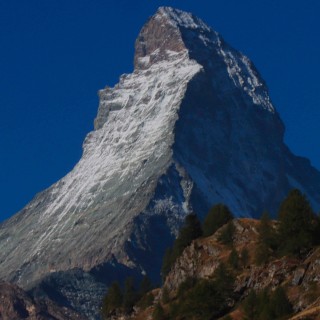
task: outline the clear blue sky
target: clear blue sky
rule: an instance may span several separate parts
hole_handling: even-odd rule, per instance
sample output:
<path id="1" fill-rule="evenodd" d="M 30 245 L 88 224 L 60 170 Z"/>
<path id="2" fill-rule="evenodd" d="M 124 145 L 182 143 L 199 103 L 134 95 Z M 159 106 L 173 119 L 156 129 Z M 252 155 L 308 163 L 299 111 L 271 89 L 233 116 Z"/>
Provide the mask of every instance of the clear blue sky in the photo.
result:
<path id="1" fill-rule="evenodd" d="M 0 163 L 0 221 L 17 212 L 38 192 L 49 186 L 67 173 L 76 163 L 81 155 L 81 148 L 84 137 L 91 129 L 98 105 L 97 90 L 107 85 L 114 85 L 121 74 L 132 72 L 132 67 L 135 38 L 148 17 L 161 5 L 169 5 L 195 13 L 215 29 L 232 45 L 247 55 L 256 65 L 269 86 L 271 97 L 286 126 L 286 142 L 294 153 L 308 157 L 314 166 L 320 169 L 320 128 L 318 124 L 320 119 L 319 99 L 320 95 L 320 0 L 299 1 L 289 0 L 176 0 L 167 1 L 147 0 L 9 0 L 0 0 Z"/>

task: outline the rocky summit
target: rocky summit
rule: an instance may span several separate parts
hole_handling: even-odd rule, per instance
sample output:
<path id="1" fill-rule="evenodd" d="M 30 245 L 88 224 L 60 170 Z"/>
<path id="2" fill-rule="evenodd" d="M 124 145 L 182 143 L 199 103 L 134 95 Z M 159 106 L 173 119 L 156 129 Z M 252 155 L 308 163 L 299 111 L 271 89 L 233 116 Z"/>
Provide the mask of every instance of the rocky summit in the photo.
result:
<path id="1" fill-rule="evenodd" d="M 0 278 L 15 283 L 28 290 L 39 288 L 48 295 L 57 297 L 92 318 L 96 317 L 99 302 L 107 284 L 115 278 L 121 279 L 126 275 L 147 274 L 155 280 L 159 279 L 160 265 L 164 250 L 172 241 L 186 214 L 194 210 L 202 217 L 214 203 L 223 202 L 238 216 L 255 217 L 267 210 L 274 214 L 280 202 L 291 188 L 299 188 L 308 196 L 314 209 L 320 209 L 320 174 L 306 159 L 293 155 L 283 141 L 284 126 L 272 103 L 265 83 L 249 59 L 226 43 L 221 36 L 192 14 L 162 6 L 142 29 L 135 43 L 134 72 L 121 76 L 118 84 L 112 88 L 107 87 L 99 92 L 100 102 L 94 130 L 87 135 L 83 145 L 83 155 L 72 171 L 52 186 L 39 194 L 23 209 L 0 226 Z"/>

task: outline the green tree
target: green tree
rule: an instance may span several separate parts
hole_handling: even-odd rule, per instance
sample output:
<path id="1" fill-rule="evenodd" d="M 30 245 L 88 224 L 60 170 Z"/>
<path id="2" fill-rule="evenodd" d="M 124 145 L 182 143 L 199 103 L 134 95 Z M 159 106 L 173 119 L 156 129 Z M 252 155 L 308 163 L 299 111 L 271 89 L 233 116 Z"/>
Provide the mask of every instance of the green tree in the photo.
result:
<path id="1" fill-rule="evenodd" d="M 224 301 L 228 299 L 233 297 L 234 289 L 235 278 L 234 275 L 228 268 L 225 263 L 220 263 L 220 264 L 215 271 L 213 275 L 214 285 L 219 295 Z"/>
<path id="2" fill-rule="evenodd" d="M 258 227 L 259 237 L 259 242 L 264 244 L 272 249 L 275 249 L 276 245 L 276 238 L 274 230 L 272 226 L 272 222 L 270 218 L 270 216 L 268 212 L 264 212 L 260 218 L 260 222 Z"/>
<path id="3" fill-rule="evenodd" d="M 241 251 L 240 258 L 242 266 L 245 267 L 248 265 L 249 259 L 249 253 L 248 249 L 244 247 Z"/>
<path id="4" fill-rule="evenodd" d="M 139 297 L 135 288 L 134 283 L 134 279 L 130 277 L 126 279 L 125 284 L 124 292 L 123 297 L 123 308 L 124 312 L 129 313 L 132 311 L 134 305 L 137 301 Z"/>
<path id="5" fill-rule="evenodd" d="M 150 292 L 146 294 L 138 301 L 137 306 L 144 310 L 145 309 L 153 304 L 154 298 L 153 294 Z"/>
<path id="6" fill-rule="evenodd" d="M 162 290 L 162 302 L 165 304 L 169 303 L 170 299 L 170 296 L 168 288 L 164 286 Z"/>
<path id="7" fill-rule="evenodd" d="M 258 239 L 258 244 L 255 250 L 255 262 L 259 265 L 261 265 L 267 262 L 272 254 L 272 249 L 276 249 L 276 236 L 272 226 L 272 223 L 269 215 L 268 212 L 264 212 L 261 217 L 260 220 L 259 225 L 257 229 L 259 234 Z"/>
<path id="8" fill-rule="evenodd" d="M 117 310 L 119 310 L 122 306 L 123 298 L 122 294 L 121 289 L 118 282 L 113 282 L 108 290 L 108 291 L 102 302 L 102 314 L 103 318 L 107 318 L 109 314 L 113 313 Z"/>
<path id="9" fill-rule="evenodd" d="M 202 236 L 202 229 L 201 224 L 196 214 L 190 214 L 186 216 L 184 226 L 180 229 L 179 234 L 174 244 L 173 248 L 173 252 L 176 257 L 180 256 L 182 252 L 186 247 L 190 245 L 193 240 L 198 238 Z"/>
<path id="10" fill-rule="evenodd" d="M 223 204 L 217 204 L 211 208 L 204 220 L 203 227 L 203 235 L 207 237 L 213 234 L 221 227 L 228 222 L 233 219 L 233 216 L 231 212 L 228 207 Z"/>
<path id="11" fill-rule="evenodd" d="M 184 281 L 180 283 L 177 294 L 179 298 L 183 298 L 187 294 L 190 289 L 194 288 L 198 280 L 192 277 L 187 277 Z"/>
<path id="12" fill-rule="evenodd" d="M 313 239 L 313 243 L 316 245 L 320 245 L 320 214 L 317 216 L 316 217 L 314 223 L 315 227 L 314 225 Z"/>
<path id="13" fill-rule="evenodd" d="M 244 320 L 257 320 L 258 318 L 259 313 L 258 306 L 259 301 L 257 295 L 254 290 L 251 290 L 244 302 L 242 306 L 242 307 L 244 314 Z"/>
<path id="14" fill-rule="evenodd" d="M 152 319 L 155 320 L 165 320 L 166 318 L 164 310 L 160 303 L 158 303 L 155 307 L 152 315 Z"/>
<path id="15" fill-rule="evenodd" d="M 198 280 L 194 287 L 186 293 L 180 301 L 178 312 L 178 317 L 173 318 L 208 320 L 212 319 L 222 308 L 223 302 L 217 291 L 215 286 L 214 281 L 201 279 L 202 280 Z"/>
<path id="16" fill-rule="evenodd" d="M 285 254 L 291 254 L 298 255 L 307 250 L 313 245 L 314 233 L 314 226 L 315 216 L 309 203 L 305 196 L 299 190 L 295 189 L 290 192 L 285 200 L 281 204 L 279 212 L 279 227 L 280 253 Z"/>
<path id="17" fill-rule="evenodd" d="M 270 300 L 270 304 L 272 307 L 274 318 L 279 318 L 288 314 L 292 313 L 292 306 L 288 299 L 285 291 L 283 287 L 277 287 L 273 294 L 272 295 Z"/>
<path id="18" fill-rule="evenodd" d="M 257 320 L 274 320 L 273 312 L 270 303 L 270 297 L 269 290 L 266 288 L 257 294 L 258 301 L 257 304 L 258 316 Z"/>
<path id="19" fill-rule="evenodd" d="M 168 247 L 164 255 L 162 262 L 161 273 L 163 283 L 164 282 L 166 277 L 170 270 L 174 262 L 173 251 L 173 249 Z"/>
<path id="20" fill-rule="evenodd" d="M 229 256 L 228 261 L 228 262 L 233 269 L 238 269 L 239 267 L 239 256 L 236 250 L 234 249 L 236 248 L 233 248 Z"/>
<path id="21" fill-rule="evenodd" d="M 145 275 L 142 280 L 140 284 L 140 288 L 139 293 L 141 296 L 145 295 L 145 294 L 153 289 L 153 286 L 151 280 L 147 277 L 149 276 Z"/>
<path id="22" fill-rule="evenodd" d="M 218 240 L 222 243 L 226 245 L 232 245 L 233 243 L 235 231 L 235 227 L 233 223 L 233 221 L 229 221 L 222 231 L 218 238 Z"/>
<path id="23" fill-rule="evenodd" d="M 268 246 L 264 243 L 259 243 L 256 248 L 255 251 L 255 263 L 260 266 L 268 262 L 271 252 L 271 251 Z"/>
<path id="24" fill-rule="evenodd" d="M 234 298 L 234 285 L 235 279 L 233 275 L 226 266 L 227 265 L 221 263 L 214 273 L 211 279 L 203 279 L 187 278 L 179 287 L 176 300 L 170 304 L 170 319 L 182 319 L 205 320 L 215 319 L 230 309 L 230 307 Z"/>
<path id="25" fill-rule="evenodd" d="M 179 234 L 173 245 L 173 249 L 167 249 L 163 260 L 161 272 L 162 277 L 163 281 L 164 281 L 172 266 L 176 260 L 182 253 L 185 248 L 190 245 L 192 241 L 202 236 L 202 229 L 201 224 L 196 214 L 193 213 L 186 216 L 184 226 L 180 229 Z"/>

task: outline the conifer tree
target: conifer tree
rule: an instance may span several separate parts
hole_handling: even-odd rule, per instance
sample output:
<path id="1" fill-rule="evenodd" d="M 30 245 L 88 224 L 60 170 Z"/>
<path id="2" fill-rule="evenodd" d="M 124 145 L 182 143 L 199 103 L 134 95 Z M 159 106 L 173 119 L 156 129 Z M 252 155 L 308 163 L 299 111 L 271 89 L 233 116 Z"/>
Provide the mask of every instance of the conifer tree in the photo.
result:
<path id="1" fill-rule="evenodd" d="M 247 248 L 243 248 L 241 251 L 241 256 L 240 254 L 241 259 L 241 263 L 243 267 L 246 267 L 248 265 L 249 259 L 249 253 Z"/>
<path id="2" fill-rule="evenodd" d="M 222 231 L 218 238 L 219 241 L 226 245 L 231 245 L 233 244 L 233 240 L 235 232 L 235 227 L 233 223 L 233 221 L 229 221 Z"/>
<path id="3" fill-rule="evenodd" d="M 238 269 L 239 267 L 239 256 L 236 250 L 234 249 L 236 248 L 233 248 L 229 256 L 228 261 L 228 262 L 233 269 Z"/>
<path id="4" fill-rule="evenodd" d="M 313 235 L 313 241 L 314 245 L 320 245 L 320 213 L 316 216 L 315 220 L 314 224 L 315 224 Z"/>
<path id="5" fill-rule="evenodd" d="M 180 229 L 179 234 L 174 244 L 173 250 L 175 255 L 178 257 L 186 247 L 190 245 L 193 240 L 198 238 L 203 235 L 202 234 L 202 229 L 201 224 L 196 214 L 190 214 L 186 216 L 184 226 Z"/>
<path id="6" fill-rule="evenodd" d="M 185 248 L 190 245 L 192 241 L 202 236 L 202 229 L 201 224 L 196 214 L 193 213 L 186 216 L 184 226 L 180 229 L 179 234 L 173 245 L 173 249 L 167 249 L 163 260 L 161 272 L 162 278 L 164 282 L 166 276 L 170 270 L 172 266 L 176 260 L 182 253 Z"/>
<path id="7" fill-rule="evenodd" d="M 130 313 L 131 312 L 134 305 L 137 301 L 138 297 L 134 284 L 134 279 L 130 277 L 126 279 L 125 284 L 124 292 L 123 297 L 123 309 L 126 313 Z"/>
<path id="8" fill-rule="evenodd" d="M 261 265 L 265 263 L 269 260 L 269 258 L 272 253 L 272 249 L 276 249 L 276 236 L 274 231 L 272 227 L 271 220 L 269 215 L 268 212 L 264 212 L 261 217 L 260 220 L 258 228 L 257 227 L 259 234 L 258 240 L 258 244 L 255 251 L 255 262 L 259 265 Z"/>
<path id="9" fill-rule="evenodd" d="M 151 281 L 147 275 L 145 275 L 142 280 L 140 284 L 140 288 L 139 292 L 140 296 L 142 296 L 146 294 L 148 292 L 152 290 L 153 286 Z"/>
<path id="10" fill-rule="evenodd" d="M 256 248 L 255 253 L 255 261 L 257 265 L 262 265 L 268 262 L 269 258 L 271 253 L 269 247 L 264 243 L 259 243 Z"/>
<path id="11" fill-rule="evenodd" d="M 259 311 L 258 308 L 258 298 L 254 290 L 251 290 L 243 304 L 244 320 L 257 320 L 258 318 Z"/>
<path id="12" fill-rule="evenodd" d="M 102 315 L 105 319 L 111 313 L 115 312 L 117 310 L 121 309 L 123 300 L 123 298 L 120 286 L 118 282 L 113 282 L 108 290 L 108 294 L 104 297 L 102 305 Z"/>
<path id="13" fill-rule="evenodd" d="M 173 249 L 168 247 L 165 253 L 163 258 L 161 272 L 162 280 L 164 283 L 165 279 L 165 278 L 169 272 L 174 261 L 173 256 Z"/>
<path id="14" fill-rule="evenodd" d="M 285 291 L 283 287 L 279 286 L 280 287 L 277 287 L 272 296 L 270 300 L 270 304 L 273 310 L 274 319 L 275 318 L 281 318 L 281 317 L 289 314 L 292 313 L 292 306 L 288 299 Z"/>
<path id="15" fill-rule="evenodd" d="M 220 263 L 220 264 L 215 271 L 213 275 L 214 285 L 218 293 L 222 300 L 225 300 L 233 296 L 233 294 L 235 278 L 233 274 L 227 267 L 224 263 Z"/>
<path id="16" fill-rule="evenodd" d="M 213 234 L 221 227 L 228 222 L 233 219 L 233 216 L 231 212 L 228 207 L 223 204 L 217 204 L 211 208 L 204 220 L 203 227 L 203 234 L 205 237 L 209 236 Z"/>
<path id="17" fill-rule="evenodd" d="M 302 251 L 306 251 L 312 246 L 314 237 L 314 226 L 315 216 L 309 203 L 305 196 L 298 190 L 294 189 L 289 194 L 286 199 L 282 202 L 279 212 L 279 230 L 280 252 L 284 254 L 290 254 L 299 255 Z"/>
<path id="18" fill-rule="evenodd" d="M 155 306 L 152 316 L 153 320 L 165 320 L 166 318 L 164 310 L 160 303 L 159 303 Z"/>
<path id="19" fill-rule="evenodd" d="M 167 287 L 163 287 L 162 292 L 162 302 L 165 304 L 169 302 L 170 301 L 170 297 L 168 288 Z"/>
<path id="20" fill-rule="evenodd" d="M 274 249 L 275 245 L 275 234 L 272 225 L 269 213 L 268 212 L 264 212 L 260 218 L 260 222 L 258 227 L 259 237 L 259 242 L 264 244 L 268 247 Z"/>

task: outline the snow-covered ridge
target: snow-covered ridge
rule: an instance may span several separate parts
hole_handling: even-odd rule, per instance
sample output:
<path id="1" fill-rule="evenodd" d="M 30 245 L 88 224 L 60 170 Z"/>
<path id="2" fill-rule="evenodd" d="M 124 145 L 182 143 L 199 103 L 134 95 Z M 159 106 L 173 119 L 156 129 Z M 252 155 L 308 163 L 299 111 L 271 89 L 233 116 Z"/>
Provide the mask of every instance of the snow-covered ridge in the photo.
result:
<path id="1" fill-rule="evenodd" d="M 157 19 L 158 14 L 162 15 L 168 18 L 172 25 L 177 26 L 178 26 L 190 29 L 201 29 L 208 32 L 212 31 L 210 27 L 200 19 L 196 17 L 191 13 L 169 7 L 160 7 L 155 15 Z"/>
<path id="2" fill-rule="evenodd" d="M 233 81 L 236 87 L 244 90 L 252 99 L 253 103 L 264 108 L 274 114 L 275 109 L 270 100 L 267 88 L 254 69 L 250 60 L 245 56 L 238 52 L 236 52 L 230 48 L 223 48 L 221 45 L 217 52 L 222 56 L 227 68 L 228 74 Z"/>
<path id="3" fill-rule="evenodd" d="M 0 277 L 5 276 L 1 271 L 19 269 L 22 264 L 29 266 L 32 260 L 32 269 L 42 266 L 42 272 L 50 269 L 59 270 L 83 265 L 83 252 L 89 251 L 94 260 L 89 262 L 88 269 L 91 264 L 96 264 L 100 255 L 101 262 L 110 251 L 118 250 L 119 242 L 125 241 L 125 231 L 130 220 L 146 208 L 149 200 L 144 198 L 146 194 L 152 194 L 155 182 L 168 168 L 172 162 L 172 145 L 174 141 L 174 126 L 178 116 L 178 111 L 189 81 L 202 69 L 200 65 L 189 59 L 186 52 L 177 53 L 167 52 L 170 59 L 154 64 L 146 70 L 137 70 L 131 74 L 122 76 L 120 82 L 113 88 L 107 88 L 100 91 L 100 117 L 99 128 L 88 134 L 83 146 L 83 157 L 70 173 L 46 191 L 46 196 L 37 198 L 27 206 L 26 210 L 38 212 L 33 216 L 32 229 L 26 233 L 22 231 L 25 227 L 24 222 L 15 226 L 16 242 L 6 241 L 0 253 L 1 264 Z M 40 277 L 40 273 L 33 273 L 31 277 L 25 269 L 24 275 L 20 275 L 18 281 L 21 285 Z M 77 245 L 84 251 L 75 254 L 73 242 L 77 239 Z M 91 235 L 89 239 L 81 236 L 87 232 Z M 49 259 L 48 265 L 44 265 L 43 261 Z M 0 239 L 4 236 L 0 228 Z"/>
<path id="4" fill-rule="evenodd" d="M 59 194 L 56 201 L 52 201 L 46 210 L 41 213 L 40 221 L 49 219 L 51 215 L 61 211 L 56 217 L 58 229 L 62 228 L 60 222 L 67 215 L 71 215 L 84 211 L 94 204 L 97 198 L 104 190 L 108 191 L 105 200 L 111 199 L 116 195 L 106 185 L 113 181 L 125 184 L 131 176 L 133 183 L 127 186 L 126 194 L 136 192 L 143 180 L 138 178 L 138 173 L 143 168 L 143 161 L 153 159 L 157 162 L 166 162 L 164 155 L 168 155 L 173 140 L 173 136 L 168 140 L 162 142 L 162 132 L 171 132 L 174 124 L 173 119 L 184 93 L 186 83 L 200 70 L 200 66 L 194 62 L 187 59 L 187 55 L 183 54 L 178 58 L 172 61 L 161 62 L 152 66 L 148 71 L 141 71 L 122 77 L 120 82 L 113 90 L 107 89 L 100 92 L 101 100 L 101 108 L 106 108 L 105 123 L 101 129 L 91 132 L 85 141 L 83 157 L 71 173 L 62 180 L 63 187 L 59 187 Z M 56 227 L 52 227 L 50 232 L 41 237 L 37 243 L 36 250 L 40 250 L 43 241 L 52 237 Z"/>
<path id="5" fill-rule="evenodd" d="M 184 34 L 188 35 L 188 30 L 196 33 L 202 44 L 203 48 L 216 51 L 222 58 L 227 67 L 227 70 L 230 78 L 236 87 L 244 91 L 252 100 L 254 104 L 274 113 L 275 109 L 270 100 L 269 94 L 264 82 L 257 73 L 251 62 L 247 57 L 231 48 L 230 46 L 226 44 L 220 35 L 200 19 L 194 16 L 193 14 L 169 7 L 161 7 L 155 15 L 156 19 L 162 19 L 165 17 L 171 25 L 180 30 L 181 36 L 183 39 Z M 144 57 L 149 63 L 150 57 Z M 195 51 L 203 49 L 200 48 L 196 48 Z M 207 56 L 211 56 L 209 52 Z"/>

